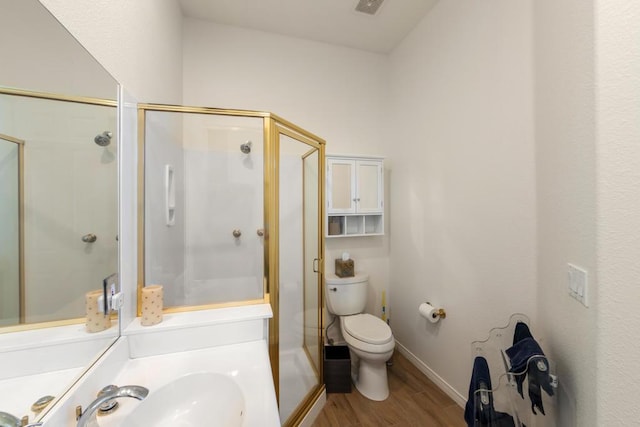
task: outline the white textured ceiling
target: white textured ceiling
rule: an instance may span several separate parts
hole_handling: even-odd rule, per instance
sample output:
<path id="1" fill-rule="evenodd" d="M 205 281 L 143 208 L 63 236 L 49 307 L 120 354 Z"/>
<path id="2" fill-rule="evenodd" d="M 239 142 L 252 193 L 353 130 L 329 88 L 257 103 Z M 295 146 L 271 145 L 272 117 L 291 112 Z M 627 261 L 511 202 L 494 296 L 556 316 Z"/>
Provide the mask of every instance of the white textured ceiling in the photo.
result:
<path id="1" fill-rule="evenodd" d="M 375 16 L 354 11 L 358 0 L 179 0 L 184 16 L 207 20 L 220 23 L 346 46 L 375 52 L 386 53 L 393 49 L 415 26 L 433 6 L 439 0 L 385 0 Z"/>

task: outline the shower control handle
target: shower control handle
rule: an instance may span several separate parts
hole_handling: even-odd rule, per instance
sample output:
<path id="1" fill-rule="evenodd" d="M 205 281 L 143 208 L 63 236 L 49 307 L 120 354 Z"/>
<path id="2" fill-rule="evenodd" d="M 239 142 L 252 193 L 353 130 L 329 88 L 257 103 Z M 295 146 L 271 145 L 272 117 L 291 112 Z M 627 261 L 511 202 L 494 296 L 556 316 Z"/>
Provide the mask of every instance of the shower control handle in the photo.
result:
<path id="1" fill-rule="evenodd" d="M 93 243 L 97 240 L 97 236 L 94 234 L 90 233 L 83 236 L 82 236 L 81 240 L 86 243 Z"/>

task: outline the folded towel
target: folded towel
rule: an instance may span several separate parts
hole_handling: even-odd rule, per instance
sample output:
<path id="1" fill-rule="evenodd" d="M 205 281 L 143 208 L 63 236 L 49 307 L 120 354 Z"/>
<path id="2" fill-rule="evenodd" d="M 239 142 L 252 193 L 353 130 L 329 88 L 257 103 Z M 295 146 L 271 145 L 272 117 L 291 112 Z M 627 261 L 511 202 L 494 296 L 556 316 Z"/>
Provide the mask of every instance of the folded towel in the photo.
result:
<path id="1" fill-rule="evenodd" d="M 523 373 L 527 370 L 527 366 L 530 358 L 536 356 L 545 357 L 544 353 L 537 342 L 532 338 L 524 338 L 505 351 L 511 362 L 511 367 L 510 372 L 517 373 Z"/>
<path id="2" fill-rule="evenodd" d="M 467 402 L 465 408 L 464 417 L 468 427 L 515 427 L 514 420 L 510 414 L 495 411 L 493 404 L 493 397 L 491 391 L 492 387 L 488 363 L 484 357 L 478 356 L 474 361 Z M 482 403 L 481 396 L 482 390 L 486 390 L 486 403 Z"/>
<path id="3" fill-rule="evenodd" d="M 518 392 L 524 399 L 523 388 L 525 373 L 528 377 L 528 393 L 532 405 L 531 409 L 536 415 L 536 406 L 544 416 L 545 414 L 542 402 L 541 387 L 550 397 L 554 394 L 549 373 L 549 365 L 544 353 L 538 344 L 532 336 L 527 325 L 522 322 L 517 322 L 514 334 L 514 345 L 505 351 L 511 362 L 511 367 L 510 372 L 514 373 Z"/>

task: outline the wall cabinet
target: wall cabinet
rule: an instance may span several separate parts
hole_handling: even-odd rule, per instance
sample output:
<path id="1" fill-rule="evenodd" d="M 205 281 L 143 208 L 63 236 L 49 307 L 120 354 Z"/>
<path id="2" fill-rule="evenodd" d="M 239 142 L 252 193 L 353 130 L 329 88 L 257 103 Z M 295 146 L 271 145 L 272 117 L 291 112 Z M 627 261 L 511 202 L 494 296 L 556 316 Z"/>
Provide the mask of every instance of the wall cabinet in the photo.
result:
<path id="1" fill-rule="evenodd" d="M 341 156 L 328 155 L 326 159 L 327 171 L 326 195 L 327 205 L 327 221 L 326 225 L 327 237 L 378 235 L 384 234 L 384 162 L 382 158 L 371 157 Z"/>

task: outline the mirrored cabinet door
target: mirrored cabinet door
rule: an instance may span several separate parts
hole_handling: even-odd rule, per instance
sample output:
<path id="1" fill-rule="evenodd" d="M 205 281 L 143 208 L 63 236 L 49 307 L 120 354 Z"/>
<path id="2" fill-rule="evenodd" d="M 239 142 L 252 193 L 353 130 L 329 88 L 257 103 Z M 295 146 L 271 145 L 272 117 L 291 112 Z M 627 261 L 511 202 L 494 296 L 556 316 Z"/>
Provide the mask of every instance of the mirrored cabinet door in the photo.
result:
<path id="1" fill-rule="evenodd" d="M 357 211 L 361 213 L 382 212 L 383 207 L 382 200 L 382 160 L 359 160 L 356 166 L 357 198 L 356 196 Z"/>
<path id="2" fill-rule="evenodd" d="M 328 186 L 327 188 L 328 212 L 333 213 L 354 213 L 356 208 L 355 179 L 355 161 L 346 159 L 334 159 L 327 159 L 327 168 Z"/>

